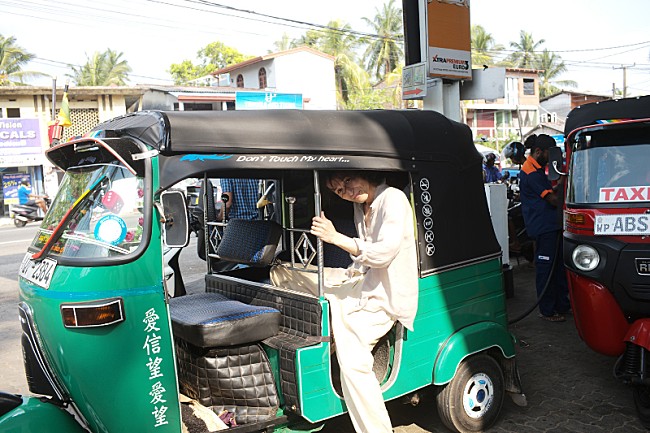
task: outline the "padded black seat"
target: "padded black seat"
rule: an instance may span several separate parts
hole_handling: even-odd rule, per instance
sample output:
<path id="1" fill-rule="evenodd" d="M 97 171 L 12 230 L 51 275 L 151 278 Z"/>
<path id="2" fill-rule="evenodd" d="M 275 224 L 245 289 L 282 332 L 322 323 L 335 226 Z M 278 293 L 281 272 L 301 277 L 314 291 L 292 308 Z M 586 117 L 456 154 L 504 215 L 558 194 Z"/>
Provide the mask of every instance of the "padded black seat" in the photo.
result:
<path id="1" fill-rule="evenodd" d="M 274 258 L 278 243 L 282 233 L 282 227 L 278 224 L 272 221 L 262 220 L 254 220 L 232 219 L 228 223 L 224 230 L 223 236 L 220 242 L 216 253 L 221 259 L 237 263 L 245 264 L 250 266 L 261 267 L 267 266 L 271 264 Z"/>
<path id="2" fill-rule="evenodd" d="M 232 300 L 222 295 L 215 293 L 203 293 L 170 299 L 170 313 L 172 321 L 172 329 L 175 337 L 186 341 L 195 346 L 204 348 L 225 347 L 261 341 L 276 334 L 279 330 L 281 319 L 281 314 L 278 310 L 268 307 L 255 306 Z"/>

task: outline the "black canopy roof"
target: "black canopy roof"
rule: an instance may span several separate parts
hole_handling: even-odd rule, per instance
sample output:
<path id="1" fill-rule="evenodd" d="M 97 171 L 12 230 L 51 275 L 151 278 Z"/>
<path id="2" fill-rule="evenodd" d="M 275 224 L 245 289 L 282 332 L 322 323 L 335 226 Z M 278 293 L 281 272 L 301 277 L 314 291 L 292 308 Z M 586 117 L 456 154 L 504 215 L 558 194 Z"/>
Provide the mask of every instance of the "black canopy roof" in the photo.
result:
<path id="1" fill-rule="evenodd" d="M 644 97 L 629 98 L 617 100 L 612 100 L 582 105 L 572 110 L 567 117 L 565 125 L 564 135 L 568 137 L 571 132 L 580 127 L 596 124 L 600 120 L 627 119 L 637 119 L 650 118 L 650 96 L 642 96 Z"/>
<path id="2" fill-rule="evenodd" d="M 170 156 L 191 153 L 261 153 L 294 154 L 298 153 L 360 155 L 415 160 L 450 159 L 461 166 L 481 157 L 473 144 L 471 131 L 466 125 L 450 120 L 438 112 L 412 110 L 332 111 L 266 110 L 262 111 L 142 111 L 113 119 L 96 126 L 93 131 L 101 131 L 103 136 L 129 136 L 138 138 L 157 149 L 165 156 Z"/>

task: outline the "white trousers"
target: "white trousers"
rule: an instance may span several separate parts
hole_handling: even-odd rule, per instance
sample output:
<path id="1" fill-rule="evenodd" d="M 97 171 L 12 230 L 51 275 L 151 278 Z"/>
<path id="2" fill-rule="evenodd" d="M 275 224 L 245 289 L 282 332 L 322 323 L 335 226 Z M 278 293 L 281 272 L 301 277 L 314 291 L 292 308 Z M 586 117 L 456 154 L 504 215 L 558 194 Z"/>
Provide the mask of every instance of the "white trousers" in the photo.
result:
<path id="1" fill-rule="evenodd" d="M 379 384 L 373 371 L 373 357 L 371 352 L 378 341 L 392 328 L 394 321 L 383 309 L 366 304 L 358 297 L 358 287 L 350 287 L 345 284 L 329 291 L 326 295 L 330 305 L 332 323 L 331 323 L 338 361 L 340 366 L 342 391 L 350 417 L 356 432 L 361 433 L 392 433 L 392 427 Z"/>

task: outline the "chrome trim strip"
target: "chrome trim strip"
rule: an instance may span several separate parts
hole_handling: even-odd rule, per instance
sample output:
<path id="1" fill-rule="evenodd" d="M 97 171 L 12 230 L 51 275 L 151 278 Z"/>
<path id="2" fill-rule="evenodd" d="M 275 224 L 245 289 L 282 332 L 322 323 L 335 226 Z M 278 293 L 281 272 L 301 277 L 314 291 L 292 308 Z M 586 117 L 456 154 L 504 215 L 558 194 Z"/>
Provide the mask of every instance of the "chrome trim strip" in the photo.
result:
<path id="1" fill-rule="evenodd" d="M 446 266 L 441 267 L 426 271 L 421 273 L 421 278 L 437 274 L 446 271 L 466 267 L 471 265 L 485 262 L 501 256 L 503 252 L 499 251 L 498 253 L 494 253 L 486 256 L 476 258 L 461 262 L 456 263 Z"/>

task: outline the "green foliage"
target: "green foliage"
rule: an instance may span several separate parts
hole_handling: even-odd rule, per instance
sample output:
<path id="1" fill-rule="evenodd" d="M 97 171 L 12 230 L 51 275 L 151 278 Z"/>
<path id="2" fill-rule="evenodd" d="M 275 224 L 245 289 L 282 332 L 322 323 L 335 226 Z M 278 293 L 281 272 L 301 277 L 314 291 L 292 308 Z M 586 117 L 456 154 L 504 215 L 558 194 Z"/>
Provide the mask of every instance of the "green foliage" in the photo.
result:
<path id="1" fill-rule="evenodd" d="M 576 81 L 569 80 L 555 81 L 556 78 L 567 70 L 565 65 L 560 56 L 548 51 L 545 48 L 539 58 L 539 62 L 537 67 L 540 71 L 540 97 L 546 97 L 560 92 L 560 90 L 555 84 L 567 87 L 576 87 L 577 85 Z"/>
<path id="2" fill-rule="evenodd" d="M 45 76 L 43 73 L 31 71 L 23 71 L 22 67 L 35 58 L 35 55 L 26 51 L 21 47 L 16 44 L 16 40 L 14 36 L 5 37 L 0 34 L 0 86 L 24 85 L 24 79 L 29 78 L 35 78 Z"/>
<path id="3" fill-rule="evenodd" d="M 242 62 L 253 57 L 244 55 L 234 48 L 227 46 L 221 42 L 215 41 L 202 48 L 197 52 L 197 56 L 201 64 L 195 64 L 190 60 L 185 60 L 178 64 L 174 63 L 170 65 L 169 73 L 171 74 L 175 84 L 182 84 L 212 73 L 217 70 L 221 69 L 230 65 Z"/>
<path id="4" fill-rule="evenodd" d="M 495 56 L 498 56 L 504 48 L 503 45 L 497 44 L 491 34 L 486 32 L 486 31 L 481 25 L 475 25 L 471 27 L 471 60 L 473 65 L 486 65 L 491 66 L 495 64 Z"/>
<path id="5" fill-rule="evenodd" d="M 374 33 L 381 37 L 370 41 L 364 55 L 367 70 L 376 78 L 381 81 L 396 68 L 403 63 L 404 52 L 396 40 L 403 37 L 403 25 L 402 10 L 395 6 L 395 0 L 389 0 L 380 12 L 377 7 L 375 16 L 372 20 L 365 17 L 363 19 L 372 29 Z"/>
<path id="6" fill-rule="evenodd" d="M 107 50 L 101 53 L 95 51 L 89 58 L 87 55 L 87 62 L 83 66 L 77 67 L 73 65 L 67 65 L 73 70 L 72 74 L 66 74 L 77 86 L 124 86 L 128 80 L 128 75 L 132 70 L 127 61 L 122 59 L 123 53 L 119 53 L 108 48 Z"/>
<path id="7" fill-rule="evenodd" d="M 382 109 L 388 104 L 390 99 L 386 92 L 370 89 L 351 93 L 347 101 L 344 105 L 345 109 L 350 110 L 359 110 Z"/>
<path id="8" fill-rule="evenodd" d="M 543 38 L 536 42 L 531 34 L 522 30 L 520 32 L 520 40 L 517 42 L 510 42 L 510 46 L 516 50 L 511 55 L 509 59 L 514 67 L 528 69 L 536 68 L 539 63 L 539 55 L 537 51 L 545 41 Z"/>
<path id="9" fill-rule="evenodd" d="M 170 67 L 169 72 L 173 78 L 175 84 L 181 84 L 206 75 L 215 70 L 214 68 L 208 68 L 199 65 L 195 65 L 189 60 L 185 60 L 179 64 L 172 64 Z"/>

